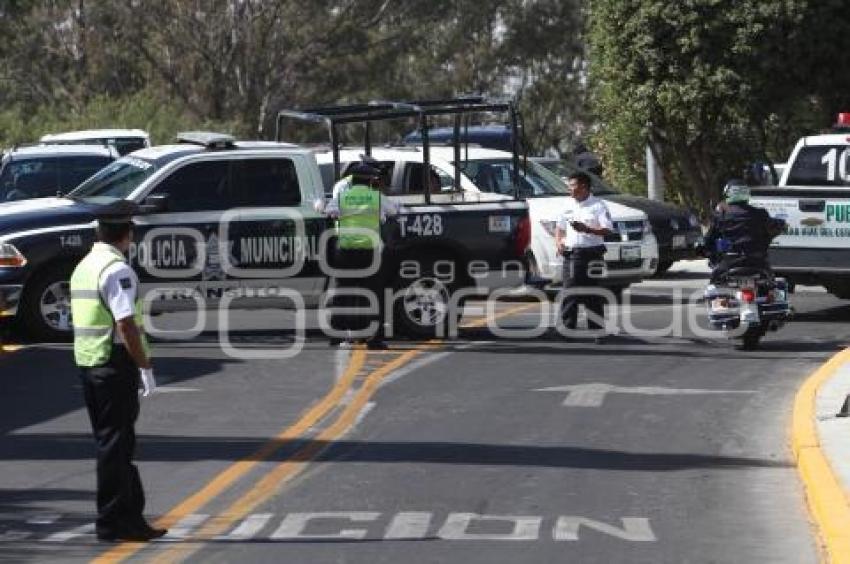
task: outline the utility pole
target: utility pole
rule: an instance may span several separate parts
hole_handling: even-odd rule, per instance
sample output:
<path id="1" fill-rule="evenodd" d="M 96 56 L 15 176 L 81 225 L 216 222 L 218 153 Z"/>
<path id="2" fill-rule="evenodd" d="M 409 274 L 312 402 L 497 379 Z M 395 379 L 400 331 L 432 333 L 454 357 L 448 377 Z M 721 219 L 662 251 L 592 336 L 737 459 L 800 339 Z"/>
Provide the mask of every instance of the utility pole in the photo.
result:
<path id="1" fill-rule="evenodd" d="M 653 200 L 664 201 L 664 180 L 654 154 L 649 144 L 646 145 L 646 160 L 647 178 L 648 198 Z"/>

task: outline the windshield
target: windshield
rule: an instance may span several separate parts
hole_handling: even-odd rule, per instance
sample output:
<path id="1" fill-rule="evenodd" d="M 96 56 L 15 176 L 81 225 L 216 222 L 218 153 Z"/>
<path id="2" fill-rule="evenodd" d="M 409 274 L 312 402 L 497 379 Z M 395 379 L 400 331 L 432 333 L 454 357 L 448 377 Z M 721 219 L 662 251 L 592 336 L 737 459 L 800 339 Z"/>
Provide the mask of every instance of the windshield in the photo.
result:
<path id="1" fill-rule="evenodd" d="M 125 199 L 155 171 L 156 167 L 150 162 L 134 157 L 123 157 L 105 168 L 90 178 L 68 195 L 73 198 L 81 198 L 102 197 L 118 199 Z"/>
<path id="2" fill-rule="evenodd" d="M 848 159 L 849 148 L 845 146 L 827 146 L 808 146 L 801 148 L 791 165 L 785 184 L 789 186 L 850 186 L 850 173 Z"/>
<path id="3" fill-rule="evenodd" d="M 583 172 L 591 178 L 591 190 L 594 195 L 616 194 L 620 193 L 609 185 L 601 178 L 593 173 L 581 169 L 575 165 L 562 160 L 548 160 L 538 163 L 563 179 L 577 172 Z"/>
<path id="4" fill-rule="evenodd" d="M 513 195 L 514 191 L 512 180 L 512 159 L 504 159 L 474 160 L 463 162 L 460 167 L 463 173 L 483 192 Z M 520 195 L 524 197 L 540 197 L 569 195 L 569 190 L 562 180 L 556 175 L 534 162 L 528 161 L 527 171 L 523 171 L 523 164 L 521 159 L 520 164 L 521 175 L 520 180 Z"/>

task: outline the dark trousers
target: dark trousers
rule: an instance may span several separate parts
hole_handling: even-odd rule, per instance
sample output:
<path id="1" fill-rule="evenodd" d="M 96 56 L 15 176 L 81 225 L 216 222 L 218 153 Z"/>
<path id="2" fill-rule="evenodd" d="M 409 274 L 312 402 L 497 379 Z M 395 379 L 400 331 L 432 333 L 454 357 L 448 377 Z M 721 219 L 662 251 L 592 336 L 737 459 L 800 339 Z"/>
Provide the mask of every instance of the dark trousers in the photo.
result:
<path id="1" fill-rule="evenodd" d="M 588 270 L 592 262 L 603 260 L 605 250 L 604 246 L 584 249 L 579 249 L 567 252 L 564 256 L 563 271 L 563 289 L 568 290 L 580 290 L 580 289 L 600 286 L 600 279 L 590 276 Z M 571 330 L 576 328 L 579 304 L 583 304 L 589 313 L 593 313 L 601 318 L 604 314 L 604 300 L 601 296 L 567 295 L 563 301 L 561 315 L 564 325 Z M 603 327 L 588 315 L 588 328 L 594 330 Z"/>
<path id="2" fill-rule="evenodd" d="M 335 252 L 335 268 L 339 271 L 334 279 L 334 286 L 341 291 L 359 288 L 373 293 L 378 301 L 378 315 L 369 315 L 364 313 L 352 314 L 340 314 L 332 313 L 331 324 L 333 328 L 339 330 L 362 331 L 368 328 L 370 323 L 377 322 L 377 332 L 368 338 L 381 340 L 384 336 L 384 314 L 385 310 L 384 295 L 386 284 L 386 269 L 382 255 L 373 260 L 374 253 L 379 251 L 352 249 L 341 249 L 337 248 Z M 364 296 L 355 296 L 343 295 L 334 298 L 332 307 L 361 308 L 365 311 L 369 308 L 370 302 Z M 345 276 L 345 270 L 366 269 L 375 260 L 379 261 L 377 273 L 367 277 Z"/>
<path id="3" fill-rule="evenodd" d="M 145 498 L 138 470 L 132 462 L 136 441 L 134 425 L 139 413 L 139 376 L 138 369 L 123 346 L 114 346 L 110 360 L 104 366 L 81 369 L 81 378 L 85 401 L 90 419 L 97 448 L 97 516 L 96 529 L 99 534 L 108 534 L 142 525 Z"/>
<path id="4" fill-rule="evenodd" d="M 731 269 L 743 267 L 761 269 L 771 273 L 771 268 L 764 255 L 750 255 L 728 254 L 723 256 L 717 264 L 713 266 L 710 282 L 717 283 L 722 281 Z"/>

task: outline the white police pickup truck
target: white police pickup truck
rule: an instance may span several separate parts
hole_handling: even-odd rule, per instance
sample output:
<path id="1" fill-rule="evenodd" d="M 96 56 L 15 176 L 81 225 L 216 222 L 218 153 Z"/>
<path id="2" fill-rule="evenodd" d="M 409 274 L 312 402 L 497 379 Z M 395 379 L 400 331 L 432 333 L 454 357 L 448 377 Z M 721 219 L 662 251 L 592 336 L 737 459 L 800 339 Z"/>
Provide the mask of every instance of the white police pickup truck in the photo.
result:
<path id="1" fill-rule="evenodd" d="M 804 137 L 798 141 L 782 174 L 778 186 L 753 188 L 751 204 L 765 208 L 773 217 L 784 219 L 787 224 L 785 232 L 773 241 L 769 253 L 769 259 L 774 271 L 794 284 L 822 285 L 839 298 L 850 299 L 850 114 L 840 114 L 835 132 Z"/>
<path id="2" fill-rule="evenodd" d="M 255 141 L 246 143 L 218 133 L 182 134 L 181 143 L 142 149 L 113 162 L 65 197 L 0 204 L 0 317 L 15 317 L 39 340 L 67 339 L 72 329 L 68 283 L 72 270 L 94 241 L 97 208 L 121 198 L 140 204 L 144 213 L 135 219 L 135 241 L 127 254 L 139 276 L 143 294 L 153 312 L 219 307 L 260 308 L 291 303 L 293 294 L 307 307 L 321 307 L 332 269 L 327 251 L 335 232 L 328 219 L 314 211 L 314 202 L 323 196 L 322 180 L 313 152 L 292 144 Z M 394 289 L 400 296 L 394 309 L 395 331 L 431 336 L 448 315 L 449 291 L 462 290 L 485 294 L 498 288 L 518 286 L 524 281 L 523 259 L 530 237 L 527 204 L 519 201 L 465 208 L 461 213 L 437 205 L 406 207 L 401 216 L 408 228 L 400 234 L 397 223 L 388 225 L 385 235 Z M 434 276 L 435 265 L 453 272 L 450 279 Z"/>
<path id="3" fill-rule="evenodd" d="M 460 170 L 455 170 L 452 147 L 437 146 L 430 149 L 430 165 L 434 180 L 431 202 L 449 204 L 477 202 L 501 202 L 513 197 L 511 152 L 470 146 L 464 149 Z M 562 276 L 562 258 L 557 251 L 554 237 L 556 221 L 568 204 L 569 190 L 560 178 L 530 159 L 520 174 L 520 192 L 529 206 L 532 239 L 527 255 L 530 271 L 541 285 L 549 283 L 560 285 Z M 657 266 L 658 246 L 645 213 L 615 202 L 606 202 L 611 213 L 615 232 L 605 238 L 607 268 L 601 283 L 616 292 L 653 275 Z M 424 191 L 422 182 L 423 152 L 421 146 L 377 147 L 370 152 L 382 174 L 387 194 L 398 202 L 411 204 L 422 201 Z M 319 149 L 316 155 L 328 195 L 333 183 L 333 160 L 330 150 Z M 340 161 L 346 165 L 357 162 L 365 149 L 348 147 L 338 153 Z M 457 189 L 453 184 L 455 173 L 459 173 L 460 185 Z"/>

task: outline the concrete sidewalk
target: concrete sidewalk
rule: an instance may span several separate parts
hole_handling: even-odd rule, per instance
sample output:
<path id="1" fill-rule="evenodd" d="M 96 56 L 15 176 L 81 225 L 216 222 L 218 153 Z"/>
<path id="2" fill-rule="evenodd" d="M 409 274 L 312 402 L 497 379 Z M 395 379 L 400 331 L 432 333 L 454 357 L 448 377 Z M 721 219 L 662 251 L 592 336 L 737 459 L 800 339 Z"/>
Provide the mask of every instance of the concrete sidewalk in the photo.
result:
<path id="1" fill-rule="evenodd" d="M 850 417 L 839 417 L 842 407 L 850 394 L 850 347 L 833 357 L 807 379 L 798 392 L 795 403 L 792 430 L 792 446 L 800 475 L 805 487 L 809 507 L 830 561 L 834 564 L 850 563 Z"/>

